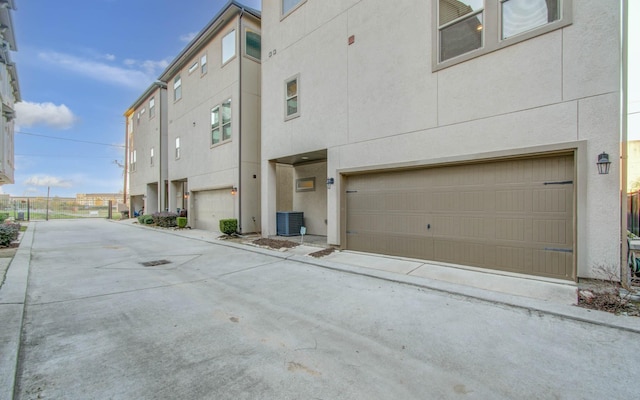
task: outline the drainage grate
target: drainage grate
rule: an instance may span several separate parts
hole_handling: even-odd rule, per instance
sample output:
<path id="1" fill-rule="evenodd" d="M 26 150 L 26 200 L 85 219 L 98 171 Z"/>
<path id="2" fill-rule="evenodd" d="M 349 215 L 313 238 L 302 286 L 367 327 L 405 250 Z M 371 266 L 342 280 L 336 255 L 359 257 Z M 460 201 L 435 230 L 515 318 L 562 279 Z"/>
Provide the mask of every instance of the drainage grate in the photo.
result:
<path id="1" fill-rule="evenodd" d="M 171 262 L 167 260 L 156 260 L 152 261 L 144 262 L 139 263 L 146 267 L 150 267 L 168 264 Z"/>

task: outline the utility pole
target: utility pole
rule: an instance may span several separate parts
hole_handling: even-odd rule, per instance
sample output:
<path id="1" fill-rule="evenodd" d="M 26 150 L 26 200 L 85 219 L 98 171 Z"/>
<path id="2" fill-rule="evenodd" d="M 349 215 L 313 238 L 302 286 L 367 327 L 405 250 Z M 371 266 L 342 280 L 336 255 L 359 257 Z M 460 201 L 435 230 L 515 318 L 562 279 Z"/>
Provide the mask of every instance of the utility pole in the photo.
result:
<path id="1" fill-rule="evenodd" d="M 49 219 L 49 204 L 50 190 L 50 186 L 48 186 L 47 192 L 46 209 L 46 221 L 50 220 Z"/>

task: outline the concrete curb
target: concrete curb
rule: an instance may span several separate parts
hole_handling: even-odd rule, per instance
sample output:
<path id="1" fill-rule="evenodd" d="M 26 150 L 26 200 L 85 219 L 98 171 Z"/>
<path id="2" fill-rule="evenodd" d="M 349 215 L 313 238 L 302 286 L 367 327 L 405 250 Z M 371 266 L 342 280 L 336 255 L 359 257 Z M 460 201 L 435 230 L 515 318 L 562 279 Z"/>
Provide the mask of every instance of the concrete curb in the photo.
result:
<path id="1" fill-rule="evenodd" d="M 0 334 L 0 399 L 12 399 L 15 387 L 23 323 L 31 255 L 31 248 L 33 243 L 35 224 L 30 223 L 22 238 L 18 249 L 8 268 L 5 282 L 0 290 L 0 318 L 3 322 Z"/>
<path id="2" fill-rule="evenodd" d="M 186 234 L 179 231 L 165 230 L 156 230 L 159 232 L 234 248 L 270 256 L 286 260 L 290 260 L 328 269 L 380 279 L 388 281 L 470 298 L 482 301 L 523 309 L 529 312 L 542 313 L 556 317 L 594 324 L 636 333 L 640 333 L 640 317 L 617 316 L 603 311 L 585 309 L 572 305 L 568 305 L 501 293 L 483 289 L 421 277 L 407 275 L 344 264 L 319 259 L 306 255 L 293 254 L 286 251 L 279 251 L 242 244 L 201 237 L 196 237 L 196 231 Z M 154 229 L 149 227 L 133 224 L 128 225 L 142 229 Z"/>

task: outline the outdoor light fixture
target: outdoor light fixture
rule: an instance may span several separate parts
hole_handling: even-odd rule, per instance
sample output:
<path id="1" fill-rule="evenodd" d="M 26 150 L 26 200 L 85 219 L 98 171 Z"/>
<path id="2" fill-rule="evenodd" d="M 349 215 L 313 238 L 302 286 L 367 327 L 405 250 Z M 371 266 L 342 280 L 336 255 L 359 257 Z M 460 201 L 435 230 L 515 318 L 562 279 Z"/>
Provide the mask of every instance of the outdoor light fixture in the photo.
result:
<path id="1" fill-rule="evenodd" d="M 190 192 L 188 192 L 188 191 L 184 193 L 184 198 L 187 199 L 189 198 Z"/>
<path id="2" fill-rule="evenodd" d="M 327 186 L 327 190 L 328 188 L 329 190 L 334 183 L 334 178 L 328 178 L 326 182 Z"/>
<path id="3" fill-rule="evenodd" d="M 597 164 L 599 174 L 609 174 L 610 167 L 611 163 L 609 159 L 609 155 L 607 153 L 603 152 L 602 153 L 598 155 L 598 160 L 596 164 Z"/>
<path id="4" fill-rule="evenodd" d="M 237 187 L 233 186 L 235 187 L 232 187 L 231 191 L 231 195 L 236 195 L 238 191 Z"/>

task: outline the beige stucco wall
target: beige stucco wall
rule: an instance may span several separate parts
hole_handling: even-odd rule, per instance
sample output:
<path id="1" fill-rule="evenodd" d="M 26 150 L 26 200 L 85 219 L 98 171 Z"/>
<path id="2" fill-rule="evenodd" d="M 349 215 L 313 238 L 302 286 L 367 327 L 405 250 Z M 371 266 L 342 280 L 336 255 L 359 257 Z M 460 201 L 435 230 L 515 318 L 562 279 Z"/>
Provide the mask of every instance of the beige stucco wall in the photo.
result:
<path id="1" fill-rule="evenodd" d="M 260 22 L 246 14 L 242 19 L 237 16 L 223 25 L 215 36 L 183 63 L 180 71 L 168 78 L 168 173 L 170 181 L 188 180 L 188 191 L 196 191 L 237 187 L 240 193 L 235 197 L 235 218 L 239 218 L 240 232 L 260 231 L 261 216 L 260 211 L 260 115 L 261 102 L 260 63 L 244 56 L 244 30 L 247 26 L 259 32 Z M 232 137 L 230 141 L 211 146 L 211 110 L 231 98 L 231 116 Z M 234 29 L 236 33 L 236 56 L 222 65 L 222 38 Z M 174 102 L 173 81 L 179 72 L 182 82 L 182 98 Z M 207 54 L 207 73 L 201 74 L 200 65 L 192 72 L 188 72 L 190 66 L 201 58 L 202 54 Z M 170 185 L 170 210 L 176 209 L 181 194 L 174 191 L 179 185 Z M 180 138 L 180 159 L 175 158 L 176 137 Z"/>
<path id="2" fill-rule="evenodd" d="M 300 211 L 304 212 L 304 224 L 307 229 L 307 234 L 325 236 L 327 235 L 327 218 L 326 209 L 327 205 L 326 170 L 326 162 L 321 162 L 310 164 L 300 165 L 293 167 L 293 180 L 294 186 L 297 179 L 311 178 L 315 178 L 315 190 L 306 192 L 293 191 L 293 211 Z"/>
<path id="3" fill-rule="evenodd" d="M 126 157 L 130 157 L 131 151 L 136 150 L 136 164 L 135 171 L 129 165 L 129 195 L 138 198 L 144 197 L 145 209 L 148 214 L 161 210 L 162 199 L 159 197 L 158 184 L 166 174 L 166 155 L 162 150 L 164 142 L 162 130 L 166 128 L 166 107 L 162 106 L 163 98 L 166 94 L 165 90 L 157 87 L 147 96 L 140 100 L 134 110 L 132 123 L 133 127 L 131 146 Z M 149 102 L 152 97 L 155 102 L 155 115 L 150 118 Z M 154 164 L 151 165 L 151 148 L 154 148 Z"/>
<path id="4" fill-rule="evenodd" d="M 598 175 L 595 162 L 599 153 L 606 150 L 614 161 L 619 160 L 620 114 L 620 34 L 620 8 L 617 0 L 574 0 L 572 25 L 435 72 L 432 68 L 431 40 L 433 33 L 430 2 L 419 1 L 393 2 L 382 0 L 357 1 L 309 0 L 284 19 L 279 15 L 280 0 L 263 0 L 263 89 L 262 152 L 263 168 L 269 168 L 269 160 L 321 149 L 328 149 L 327 175 L 336 177 L 354 170 L 371 170 L 401 163 L 429 164 L 566 149 L 576 151 L 577 255 L 578 277 L 594 277 L 599 265 L 618 267 L 620 258 L 619 162 L 614 162 L 609 175 Z M 328 242 L 341 244 L 340 178 L 327 193 Z M 300 77 L 300 117 L 288 121 L 284 120 L 284 81 L 297 73 Z M 274 173 L 263 177 L 263 230 L 269 233 L 275 230 Z M 355 43 L 348 46 L 348 38 L 355 35 Z"/>

